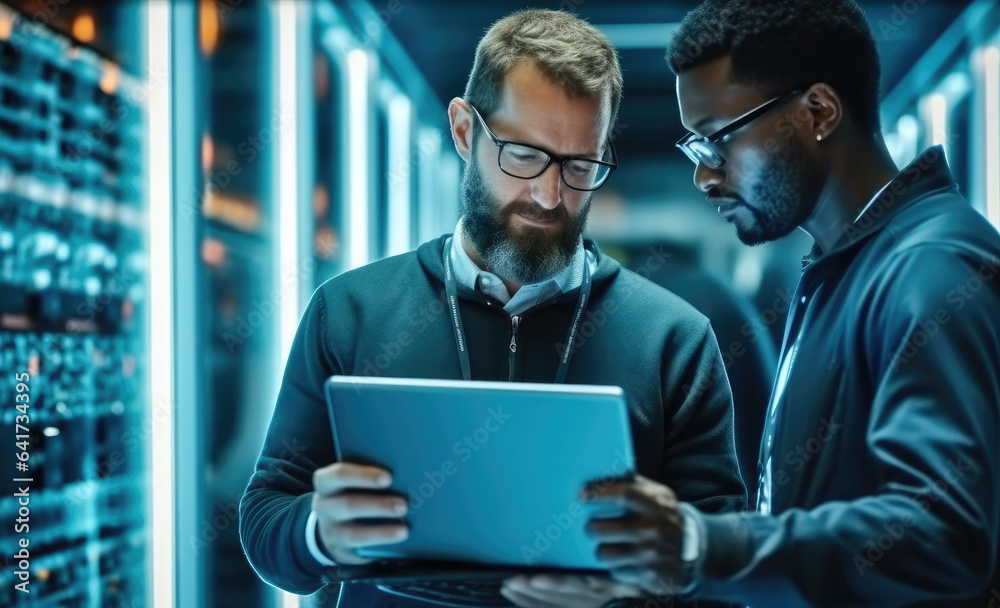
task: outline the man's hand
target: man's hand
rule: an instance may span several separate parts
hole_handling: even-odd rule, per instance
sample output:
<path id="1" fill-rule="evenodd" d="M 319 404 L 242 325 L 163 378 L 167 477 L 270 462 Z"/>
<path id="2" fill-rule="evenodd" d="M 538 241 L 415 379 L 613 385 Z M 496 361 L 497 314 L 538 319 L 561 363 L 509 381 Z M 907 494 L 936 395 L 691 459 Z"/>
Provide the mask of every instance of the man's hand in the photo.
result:
<path id="1" fill-rule="evenodd" d="M 637 474 L 634 482 L 618 482 L 602 488 L 592 485 L 584 489 L 584 496 L 589 503 L 620 506 L 626 510 L 625 516 L 615 518 L 593 518 L 588 522 L 587 531 L 598 543 L 598 556 L 611 571 L 612 578 L 618 582 L 636 586 L 653 595 L 678 593 L 687 582 L 681 559 L 683 516 L 678 507 L 678 499 L 670 488 Z"/>
<path id="2" fill-rule="evenodd" d="M 519 575 L 506 580 L 501 589 L 501 594 L 520 608 L 600 608 L 613 599 L 628 597 L 642 597 L 642 591 L 635 587 L 614 582 L 606 578 L 570 575 L 542 574 L 533 576 Z"/>
<path id="3" fill-rule="evenodd" d="M 383 491 L 391 482 L 390 472 L 377 467 L 340 462 L 316 470 L 313 475 L 314 493 L 312 507 L 317 519 L 317 528 L 322 545 L 336 563 L 350 565 L 368 563 L 373 560 L 357 556 L 356 548 L 397 543 L 406 539 L 409 532 L 408 526 L 399 519 L 408 511 L 406 498 Z"/>

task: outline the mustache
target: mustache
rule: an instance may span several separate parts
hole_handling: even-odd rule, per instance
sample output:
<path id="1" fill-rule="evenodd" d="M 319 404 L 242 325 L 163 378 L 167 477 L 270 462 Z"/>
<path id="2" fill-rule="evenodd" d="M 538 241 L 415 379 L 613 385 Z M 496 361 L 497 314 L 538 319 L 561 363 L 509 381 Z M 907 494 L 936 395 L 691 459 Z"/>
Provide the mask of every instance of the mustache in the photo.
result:
<path id="1" fill-rule="evenodd" d="M 707 193 L 706 198 L 709 203 L 718 204 L 724 204 L 734 202 L 745 203 L 743 198 L 733 193 L 725 193 L 720 189 L 716 187 L 712 187 Z"/>
<path id="2" fill-rule="evenodd" d="M 527 201 L 513 201 L 503 208 L 502 212 L 505 220 L 514 214 L 541 221 L 548 221 L 553 220 L 564 221 L 568 220 L 568 213 L 564 205 L 561 204 L 552 209 L 545 209 L 534 203 Z"/>

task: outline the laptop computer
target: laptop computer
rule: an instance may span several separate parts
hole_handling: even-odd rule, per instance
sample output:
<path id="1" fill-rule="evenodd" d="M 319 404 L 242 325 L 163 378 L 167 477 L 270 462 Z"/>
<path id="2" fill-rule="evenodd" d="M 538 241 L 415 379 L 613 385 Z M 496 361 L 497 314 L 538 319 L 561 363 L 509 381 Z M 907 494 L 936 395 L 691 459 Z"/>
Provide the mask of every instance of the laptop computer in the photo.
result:
<path id="1" fill-rule="evenodd" d="M 401 543 L 363 549 L 358 554 L 378 560 L 368 565 L 329 567 L 324 577 L 327 582 L 368 582 L 392 593 L 453 606 L 510 606 L 499 593 L 499 582 L 517 573 L 563 572 L 607 576 L 607 571 L 596 558 L 596 545 L 583 530 L 591 516 L 613 517 L 621 513 L 612 507 L 582 504 L 577 493 L 587 483 L 632 478 L 635 466 L 628 412 L 622 388 L 610 386 L 334 376 L 325 385 L 337 460 L 382 466 L 394 474 L 389 490 L 408 498 L 410 537 Z"/>

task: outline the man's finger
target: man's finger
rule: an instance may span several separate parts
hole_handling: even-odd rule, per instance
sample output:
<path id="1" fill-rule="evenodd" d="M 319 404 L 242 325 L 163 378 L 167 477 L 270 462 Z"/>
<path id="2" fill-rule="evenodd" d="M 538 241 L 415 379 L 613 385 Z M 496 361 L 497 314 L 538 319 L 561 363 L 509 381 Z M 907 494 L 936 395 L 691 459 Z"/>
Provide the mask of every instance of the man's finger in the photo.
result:
<path id="1" fill-rule="evenodd" d="M 563 575 L 548 573 L 534 576 L 530 578 L 530 585 L 536 588 L 567 594 L 572 594 L 584 597 L 592 597 L 598 595 L 617 598 L 628 597 L 642 597 L 642 591 L 636 587 L 620 584 L 606 577 L 596 576 Z"/>
<path id="2" fill-rule="evenodd" d="M 596 577 L 585 577 L 571 575 L 541 574 L 530 577 L 529 586 L 541 590 L 564 594 L 583 595 L 604 592 L 610 589 L 611 583 L 608 579 L 601 580 Z"/>
<path id="3" fill-rule="evenodd" d="M 584 499 L 587 504 L 602 505 L 612 505 L 621 507 L 641 515 L 655 515 L 661 513 L 665 507 L 659 504 L 656 499 L 646 493 L 634 483 L 617 483 L 609 486 L 603 490 L 599 491 L 584 489 Z M 666 506 L 668 508 L 672 507 L 676 508 L 676 504 Z"/>
<path id="4" fill-rule="evenodd" d="M 665 594 L 675 594 L 680 588 L 673 588 L 660 584 L 660 578 L 654 571 L 649 568 L 643 567 L 627 566 L 620 568 L 616 568 L 611 571 L 614 579 L 624 584 L 635 586 L 652 595 L 657 596 Z"/>
<path id="5" fill-rule="evenodd" d="M 373 524 L 351 523 L 334 523 L 323 526 L 322 536 L 336 546 L 353 549 L 362 547 L 393 544 L 400 542 L 408 538 L 409 532 L 408 526 L 401 524 Z"/>
<path id="6" fill-rule="evenodd" d="M 513 591 L 544 605 L 562 608 L 584 606 L 591 606 L 597 603 L 604 604 L 610 597 L 607 590 L 597 591 L 593 590 L 579 577 L 572 577 L 576 579 L 565 578 L 558 580 L 540 575 L 523 578 L 508 579 L 506 586 Z"/>
<path id="7" fill-rule="evenodd" d="M 502 595 L 516 606 L 520 608 L 553 608 L 550 604 L 537 599 L 530 595 L 517 589 L 521 587 L 515 588 L 505 582 L 500 591 Z"/>
<path id="8" fill-rule="evenodd" d="M 348 565 L 361 565 L 368 564 L 374 561 L 374 558 L 365 558 L 361 557 L 352 549 L 343 549 L 329 546 L 324 544 L 326 549 L 337 564 Z"/>
<path id="9" fill-rule="evenodd" d="M 381 489 L 389 486 L 392 479 L 390 471 L 378 467 L 353 463 L 338 462 L 315 470 L 313 476 L 313 485 L 316 492 L 322 494 L 332 494 L 349 488 L 366 489 Z"/>
<path id="10" fill-rule="evenodd" d="M 655 545 L 619 544 L 611 544 L 598 546 L 598 557 L 606 567 L 611 569 L 629 567 L 629 566 L 640 567 L 651 565 L 660 559 L 660 554 Z"/>
<path id="11" fill-rule="evenodd" d="M 645 580 L 647 575 L 647 569 L 632 565 L 619 567 L 611 569 L 611 574 L 613 579 L 623 584 L 630 585 L 645 589 L 642 584 Z"/>
<path id="12" fill-rule="evenodd" d="M 634 585 L 655 596 L 670 595 L 679 593 L 683 587 L 683 575 L 680 569 L 679 563 L 668 566 L 663 560 L 659 560 L 650 567 L 644 566 L 626 566 L 612 569 L 611 574 L 613 579 L 627 585 Z M 665 577 L 662 573 L 676 571 L 676 575 Z"/>
<path id="13" fill-rule="evenodd" d="M 407 502 L 403 497 L 387 494 L 371 494 L 352 492 L 332 496 L 319 494 L 313 495 L 312 508 L 321 522 L 343 522 L 363 518 L 398 518 L 404 516 L 407 511 Z"/>
<path id="14" fill-rule="evenodd" d="M 586 525 L 585 530 L 590 537 L 602 543 L 639 543 L 647 541 L 654 541 L 659 539 L 660 533 L 657 520 L 646 517 L 623 517 L 621 518 L 593 518 Z"/>

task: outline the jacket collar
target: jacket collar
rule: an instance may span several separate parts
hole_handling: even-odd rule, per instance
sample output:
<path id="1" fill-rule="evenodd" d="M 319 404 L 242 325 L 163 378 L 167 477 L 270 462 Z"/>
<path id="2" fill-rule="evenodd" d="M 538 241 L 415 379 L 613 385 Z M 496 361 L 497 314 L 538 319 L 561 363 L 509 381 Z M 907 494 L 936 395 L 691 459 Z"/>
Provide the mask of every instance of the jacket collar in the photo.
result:
<path id="1" fill-rule="evenodd" d="M 830 251 L 822 252 L 816 244 L 802 260 L 803 270 L 815 263 L 835 259 L 850 260 L 862 244 L 877 234 L 897 215 L 910 207 L 925 195 L 938 190 L 956 188 L 956 182 L 945 159 L 944 149 L 940 144 L 927 149 L 885 186 L 855 222 L 844 224 L 842 237 Z"/>

